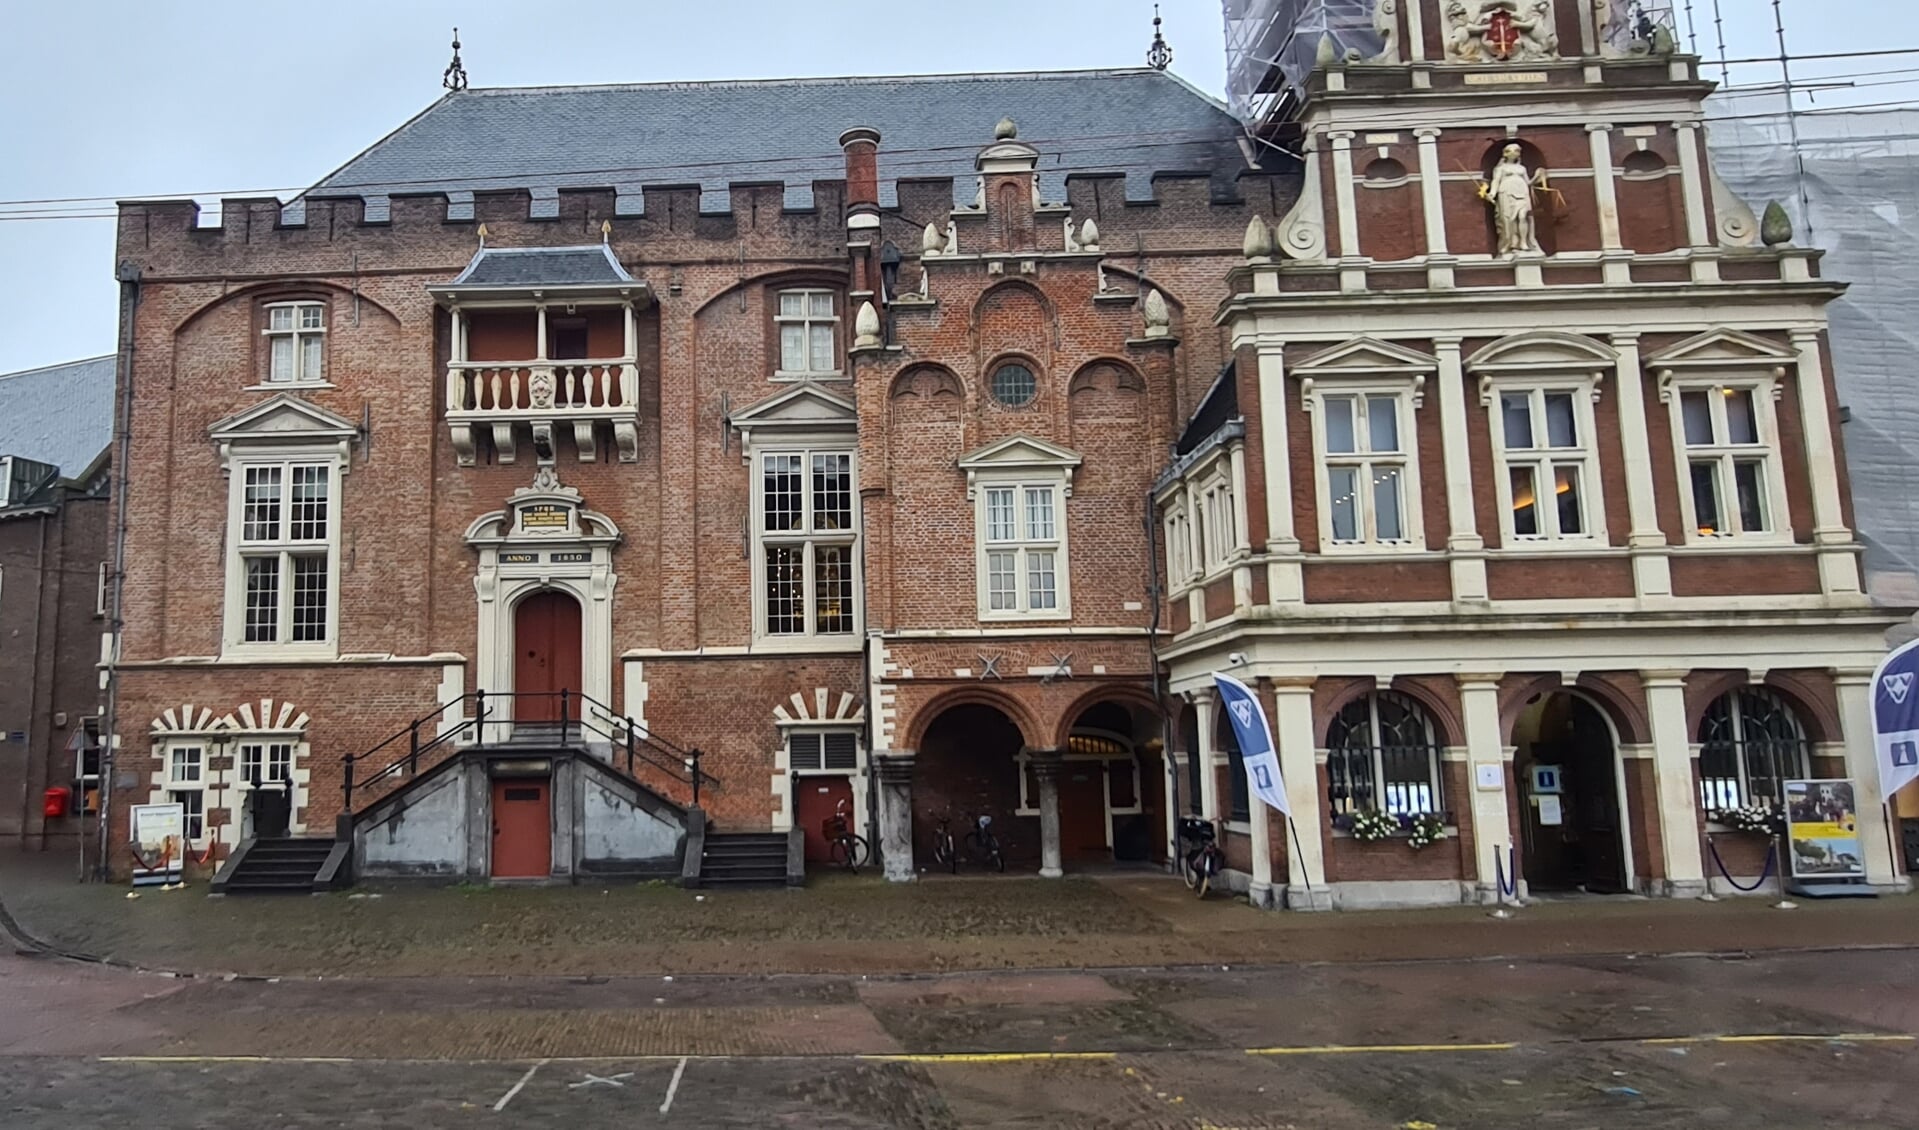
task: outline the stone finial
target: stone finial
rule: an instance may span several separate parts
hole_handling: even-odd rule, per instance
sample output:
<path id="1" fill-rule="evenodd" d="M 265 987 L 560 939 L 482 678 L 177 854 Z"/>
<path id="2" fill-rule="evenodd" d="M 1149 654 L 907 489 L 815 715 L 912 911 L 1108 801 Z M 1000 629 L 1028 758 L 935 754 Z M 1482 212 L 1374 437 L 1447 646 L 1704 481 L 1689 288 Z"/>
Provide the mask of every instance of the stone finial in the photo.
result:
<path id="1" fill-rule="evenodd" d="M 613 231 L 610 219 L 603 219 L 601 229 L 603 244 L 610 243 L 610 237 Z"/>
<path id="2" fill-rule="evenodd" d="M 1087 252 L 1100 252 L 1100 233 L 1095 219 L 1089 217 L 1081 227 L 1078 237 L 1080 249 Z"/>
<path id="3" fill-rule="evenodd" d="M 863 302 L 856 316 L 854 349 L 878 348 L 883 344 L 880 337 L 881 326 L 879 316 L 873 303 L 868 300 Z"/>
<path id="4" fill-rule="evenodd" d="M 1331 67 L 1339 58 L 1338 46 L 1329 32 L 1322 35 L 1317 46 L 1315 60 L 1316 65 L 1323 67 Z"/>
<path id="5" fill-rule="evenodd" d="M 936 257 L 945 250 L 945 235 L 935 223 L 929 221 L 924 230 L 922 236 L 922 257 Z"/>
<path id="6" fill-rule="evenodd" d="M 1017 125 L 1010 117 L 1001 119 L 995 127 L 994 136 L 997 141 L 1014 140 L 1017 136 Z"/>
<path id="7" fill-rule="evenodd" d="M 1250 220 L 1245 233 L 1243 244 L 1243 253 L 1248 260 L 1256 262 L 1270 260 L 1274 250 L 1274 242 L 1272 230 L 1260 215 L 1254 214 Z"/>
<path id="8" fill-rule="evenodd" d="M 1143 303 L 1143 314 L 1145 325 L 1145 336 L 1149 338 L 1165 337 L 1170 335 L 1170 311 L 1162 294 L 1156 289 L 1147 289 Z"/>
<path id="9" fill-rule="evenodd" d="M 1793 236 L 1793 224 L 1788 214 L 1778 200 L 1768 202 L 1761 219 L 1760 232 L 1762 241 L 1768 248 L 1789 244 Z"/>

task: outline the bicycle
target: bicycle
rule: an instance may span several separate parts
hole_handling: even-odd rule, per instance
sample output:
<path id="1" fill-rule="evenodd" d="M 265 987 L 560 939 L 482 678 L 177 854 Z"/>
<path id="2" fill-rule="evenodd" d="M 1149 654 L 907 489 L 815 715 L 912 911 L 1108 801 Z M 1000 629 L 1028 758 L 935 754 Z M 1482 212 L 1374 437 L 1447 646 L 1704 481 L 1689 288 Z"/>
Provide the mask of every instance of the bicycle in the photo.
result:
<path id="1" fill-rule="evenodd" d="M 992 818 L 989 814 L 975 817 L 974 828 L 967 833 L 964 844 L 967 855 L 974 861 L 984 866 L 990 866 L 1002 874 L 1005 870 L 1005 862 L 1000 843 L 991 829 Z"/>
<path id="2" fill-rule="evenodd" d="M 933 842 L 933 855 L 936 862 L 948 869 L 950 873 L 958 873 L 958 856 L 954 838 L 950 830 L 951 814 L 947 813 L 937 819 Z"/>
<path id="3" fill-rule="evenodd" d="M 823 831 L 830 844 L 831 856 L 834 863 L 852 873 L 857 873 L 859 867 L 870 859 L 870 847 L 866 840 L 852 831 L 848 800 L 840 800 L 835 814 L 824 822 Z"/>
<path id="4" fill-rule="evenodd" d="M 1188 888 L 1194 890 L 1198 898 L 1205 898 L 1215 877 L 1224 869 L 1225 861 L 1223 853 L 1216 843 L 1216 832 L 1211 821 L 1189 817 L 1178 822 L 1178 837 L 1182 842 L 1192 840 L 1196 846 L 1182 857 L 1181 875 Z"/>

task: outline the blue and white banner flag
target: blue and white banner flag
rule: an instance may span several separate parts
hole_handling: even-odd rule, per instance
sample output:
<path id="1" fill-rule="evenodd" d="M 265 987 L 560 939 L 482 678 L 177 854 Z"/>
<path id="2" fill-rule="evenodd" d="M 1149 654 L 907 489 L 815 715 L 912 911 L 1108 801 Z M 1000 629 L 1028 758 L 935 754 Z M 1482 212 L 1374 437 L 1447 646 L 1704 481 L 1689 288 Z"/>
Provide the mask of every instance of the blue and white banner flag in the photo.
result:
<path id="1" fill-rule="evenodd" d="M 1879 777 L 1883 799 L 1889 802 L 1896 791 L 1919 777 L 1919 639 L 1893 650 L 1881 663 L 1874 673 L 1872 714 Z"/>
<path id="2" fill-rule="evenodd" d="M 1280 771 L 1276 748 L 1265 713 L 1253 691 L 1242 682 L 1230 676 L 1216 673 L 1214 677 L 1219 697 L 1238 743 L 1251 793 L 1262 799 L 1266 804 L 1290 817 L 1290 809 Z"/>

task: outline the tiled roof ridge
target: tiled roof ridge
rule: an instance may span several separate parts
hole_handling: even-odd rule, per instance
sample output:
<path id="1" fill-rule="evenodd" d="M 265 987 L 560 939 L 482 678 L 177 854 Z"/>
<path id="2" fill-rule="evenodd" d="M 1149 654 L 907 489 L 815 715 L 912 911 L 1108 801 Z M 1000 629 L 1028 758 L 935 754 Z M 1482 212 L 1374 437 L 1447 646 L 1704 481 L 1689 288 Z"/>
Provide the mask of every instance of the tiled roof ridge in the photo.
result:
<path id="1" fill-rule="evenodd" d="M 49 364 L 26 369 L 0 373 L 0 380 L 4 380 L 41 374 L 53 370 L 100 362 L 114 359 L 116 355 L 111 353 L 68 361 Z"/>
<path id="2" fill-rule="evenodd" d="M 986 71 L 872 76 L 829 76 L 704 80 L 683 80 L 637 83 L 571 84 L 541 84 L 522 86 L 471 87 L 458 96 L 506 96 L 530 94 L 644 90 L 696 90 L 783 86 L 878 85 L 941 82 L 1013 80 L 1031 81 L 1171 75 L 1149 67 L 1095 68 L 991 72 Z"/>

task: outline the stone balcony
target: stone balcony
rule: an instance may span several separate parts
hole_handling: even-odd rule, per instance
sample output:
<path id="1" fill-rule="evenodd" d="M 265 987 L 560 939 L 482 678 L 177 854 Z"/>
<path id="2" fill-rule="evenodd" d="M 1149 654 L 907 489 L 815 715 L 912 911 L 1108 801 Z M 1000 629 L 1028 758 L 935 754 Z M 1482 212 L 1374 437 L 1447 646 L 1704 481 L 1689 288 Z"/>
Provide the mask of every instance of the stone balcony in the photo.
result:
<path id="1" fill-rule="evenodd" d="M 539 462 L 552 462 L 560 433 L 570 432 L 581 461 L 597 461 L 603 424 L 610 431 L 619 462 L 636 462 L 639 448 L 639 370 L 635 357 L 606 359 L 501 361 L 454 361 L 446 373 L 446 417 L 458 461 L 463 467 L 475 464 L 482 433 L 490 433 L 498 463 L 515 463 L 521 436 L 529 437 Z"/>

